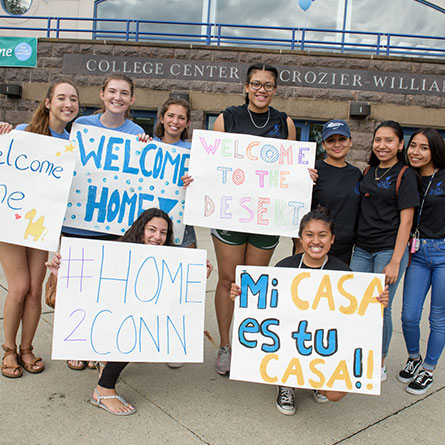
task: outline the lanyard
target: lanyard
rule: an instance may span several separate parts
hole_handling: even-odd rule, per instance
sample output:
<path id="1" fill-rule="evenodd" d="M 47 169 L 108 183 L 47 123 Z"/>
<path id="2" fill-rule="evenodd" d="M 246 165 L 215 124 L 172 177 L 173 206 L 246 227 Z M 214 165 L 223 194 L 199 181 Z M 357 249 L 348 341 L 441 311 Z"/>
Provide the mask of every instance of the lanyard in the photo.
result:
<path id="1" fill-rule="evenodd" d="M 321 267 L 320 266 L 320 270 L 322 270 L 327 262 L 328 258 L 327 254 L 326 257 Z M 302 268 L 301 267 L 303 263 L 303 260 L 305 253 L 303 253 L 303 254 L 300 261 L 298 268 Z"/>
<path id="2" fill-rule="evenodd" d="M 425 192 L 423 196 L 420 208 L 418 214 L 417 219 L 416 228 L 414 232 L 414 236 L 415 238 L 419 238 L 419 232 L 420 220 L 426 198 L 432 183 L 435 175 L 438 170 L 439 169 L 435 169 L 432 175 Z"/>

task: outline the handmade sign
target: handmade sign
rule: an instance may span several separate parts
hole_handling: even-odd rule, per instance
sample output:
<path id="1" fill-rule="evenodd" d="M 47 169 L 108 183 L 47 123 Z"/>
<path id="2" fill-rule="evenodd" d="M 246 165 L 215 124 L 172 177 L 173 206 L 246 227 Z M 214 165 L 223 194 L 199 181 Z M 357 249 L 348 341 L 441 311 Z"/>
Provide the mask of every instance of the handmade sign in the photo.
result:
<path id="1" fill-rule="evenodd" d="M 237 266 L 237 282 L 241 288 L 241 295 L 235 302 L 232 355 L 230 379 L 295 387 L 373 394 L 380 394 L 380 376 L 383 306 L 375 299 L 384 289 L 384 274 L 379 274 L 304 269 Z"/>
<path id="2" fill-rule="evenodd" d="M 307 167 L 314 167 L 316 144 L 311 142 L 300 142 L 210 131 L 194 130 L 191 153 L 190 174 L 194 179 L 186 193 L 185 223 L 189 224 L 227 230 L 274 235 L 297 236 L 300 218 L 310 210 L 312 184 Z"/>
<path id="3" fill-rule="evenodd" d="M 14 130 L 8 134 L 0 135 L 0 218 L 1 224 L 0 241 L 49 251 L 57 249 L 75 162 L 74 156 L 70 152 L 69 141 L 28 132 Z"/>
<path id="4" fill-rule="evenodd" d="M 206 280 L 206 254 L 204 250 L 69 238 L 62 238 L 62 262 L 59 270 L 54 325 L 52 359 L 63 359 L 148 362 L 203 362 L 204 307 Z"/>
<path id="5" fill-rule="evenodd" d="M 182 223 L 184 204 L 184 192 L 180 178 L 186 173 L 190 150 L 180 147 L 168 145 L 152 140 L 147 143 L 139 142 L 136 136 L 92 126 L 73 124 L 70 140 L 74 151 L 77 155 L 77 160 L 73 182 L 64 223 L 67 226 L 113 234 L 122 235 L 144 210 L 153 207 L 160 208 L 169 214 L 174 224 L 175 244 L 181 244 L 184 228 Z"/>

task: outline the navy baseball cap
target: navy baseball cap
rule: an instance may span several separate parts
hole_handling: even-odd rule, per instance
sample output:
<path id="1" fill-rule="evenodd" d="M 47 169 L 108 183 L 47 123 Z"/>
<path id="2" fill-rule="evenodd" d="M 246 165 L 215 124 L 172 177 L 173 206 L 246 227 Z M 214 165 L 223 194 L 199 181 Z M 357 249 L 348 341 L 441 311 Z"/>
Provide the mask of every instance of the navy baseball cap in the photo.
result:
<path id="1" fill-rule="evenodd" d="M 351 134 L 350 129 L 346 122 L 342 120 L 332 120 L 328 122 L 323 126 L 322 135 L 323 142 L 331 136 L 336 134 L 344 136 L 351 139 Z"/>

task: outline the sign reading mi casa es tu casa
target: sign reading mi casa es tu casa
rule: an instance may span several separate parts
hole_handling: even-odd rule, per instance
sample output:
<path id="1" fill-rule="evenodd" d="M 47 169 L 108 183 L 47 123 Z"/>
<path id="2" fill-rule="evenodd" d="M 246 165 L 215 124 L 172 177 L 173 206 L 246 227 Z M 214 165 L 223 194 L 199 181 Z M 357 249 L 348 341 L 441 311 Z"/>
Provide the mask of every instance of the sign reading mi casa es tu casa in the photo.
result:
<path id="1" fill-rule="evenodd" d="M 0 66 L 23 67 L 35 67 L 37 63 L 37 39 L 35 38 L 0 37 Z"/>

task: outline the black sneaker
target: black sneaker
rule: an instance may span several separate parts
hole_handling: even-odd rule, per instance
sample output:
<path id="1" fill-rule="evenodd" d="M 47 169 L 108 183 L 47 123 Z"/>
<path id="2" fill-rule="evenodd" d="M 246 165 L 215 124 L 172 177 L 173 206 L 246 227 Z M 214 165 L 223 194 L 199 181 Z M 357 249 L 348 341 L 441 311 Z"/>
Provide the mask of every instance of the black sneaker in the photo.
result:
<path id="1" fill-rule="evenodd" d="M 277 395 L 276 404 L 277 408 L 282 414 L 287 415 L 291 415 L 295 414 L 296 410 L 295 403 L 295 398 L 294 389 L 290 387 L 278 386 L 277 389 Z"/>
<path id="2" fill-rule="evenodd" d="M 398 375 L 398 380 L 403 383 L 408 383 L 412 382 L 416 375 L 422 363 L 422 358 L 420 355 L 419 358 L 415 359 L 409 358 L 408 359 L 405 365 Z"/>
<path id="3" fill-rule="evenodd" d="M 411 394 L 418 395 L 424 394 L 433 383 L 433 376 L 432 372 L 422 369 L 414 380 L 406 387 L 406 391 Z"/>

